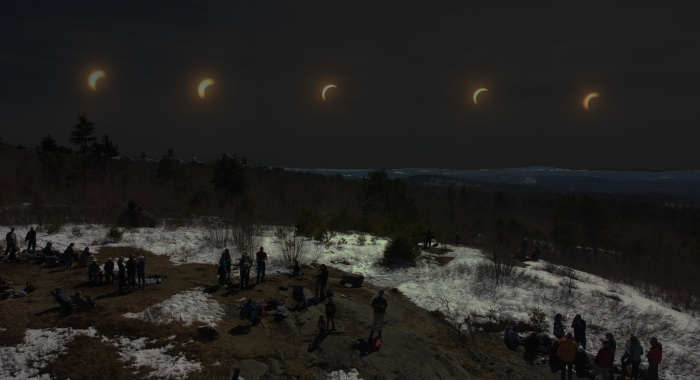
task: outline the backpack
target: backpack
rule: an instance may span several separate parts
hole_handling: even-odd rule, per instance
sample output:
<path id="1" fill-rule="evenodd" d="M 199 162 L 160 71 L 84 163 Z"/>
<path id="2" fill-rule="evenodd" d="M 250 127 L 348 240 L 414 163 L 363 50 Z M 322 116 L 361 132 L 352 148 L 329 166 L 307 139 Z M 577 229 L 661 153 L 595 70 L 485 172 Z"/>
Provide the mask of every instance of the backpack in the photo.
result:
<path id="1" fill-rule="evenodd" d="M 359 338 L 361 339 L 358 339 L 354 342 L 353 343 L 352 347 L 353 349 L 357 349 L 359 350 L 363 348 L 367 345 L 367 341 L 365 339 Z"/>

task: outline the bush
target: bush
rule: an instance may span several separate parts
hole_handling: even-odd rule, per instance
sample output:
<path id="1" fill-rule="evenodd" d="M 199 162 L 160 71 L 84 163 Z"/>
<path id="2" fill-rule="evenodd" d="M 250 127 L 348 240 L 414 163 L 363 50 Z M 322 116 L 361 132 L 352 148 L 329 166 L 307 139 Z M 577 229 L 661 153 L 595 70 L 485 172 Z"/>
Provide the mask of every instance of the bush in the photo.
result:
<path id="1" fill-rule="evenodd" d="M 71 232 L 74 237 L 79 237 L 83 236 L 83 233 L 79 227 L 75 226 L 75 228 L 74 226 Z"/>
<path id="2" fill-rule="evenodd" d="M 53 218 L 48 226 L 46 226 L 46 232 L 49 234 L 56 234 L 61 232 L 63 226 L 63 222 L 59 219 L 57 218 Z"/>
<path id="3" fill-rule="evenodd" d="M 118 243 L 122 241 L 123 239 L 123 231 L 121 230 L 116 226 L 110 226 L 110 227 L 107 233 L 106 238 L 109 242 Z"/>
<path id="4" fill-rule="evenodd" d="M 420 254 L 420 250 L 416 243 L 413 242 L 408 236 L 400 234 L 390 239 L 390 241 L 385 248 L 384 255 L 384 261 L 388 263 L 414 263 Z"/>
<path id="5" fill-rule="evenodd" d="M 530 323 L 537 332 L 541 332 L 548 331 L 549 328 L 546 315 L 544 311 L 539 307 L 537 307 L 532 309 L 529 317 Z"/>
<path id="6" fill-rule="evenodd" d="M 365 235 L 359 235 L 356 239 L 358 245 L 365 245 L 367 239 Z"/>
<path id="7" fill-rule="evenodd" d="M 303 210 L 296 224 L 296 234 L 314 239 L 318 241 L 323 241 L 324 235 L 328 230 L 327 225 L 320 213 L 308 210 Z"/>

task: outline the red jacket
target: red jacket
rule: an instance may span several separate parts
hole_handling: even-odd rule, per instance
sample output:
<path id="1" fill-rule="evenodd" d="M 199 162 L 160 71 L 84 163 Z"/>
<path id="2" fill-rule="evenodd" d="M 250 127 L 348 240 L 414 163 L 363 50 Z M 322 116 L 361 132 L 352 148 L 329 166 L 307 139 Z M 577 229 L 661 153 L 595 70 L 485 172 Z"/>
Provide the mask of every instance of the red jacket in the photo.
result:
<path id="1" fill-rule="evenodd" d="M 648 357 L 649 361 L 656 363 L 661 363 L 662 359 L 662 345 L 658 343 L 654 344 L 652 344 L 652 346 L 649 352 Z"/>
<path id="2" fill-rule="evenodd" d="M 594 361 L 596 365 L 602 368 L 609 369 L 613 363 L 614 352 L 610 348 L 604 347 L 598 351 Z"/>

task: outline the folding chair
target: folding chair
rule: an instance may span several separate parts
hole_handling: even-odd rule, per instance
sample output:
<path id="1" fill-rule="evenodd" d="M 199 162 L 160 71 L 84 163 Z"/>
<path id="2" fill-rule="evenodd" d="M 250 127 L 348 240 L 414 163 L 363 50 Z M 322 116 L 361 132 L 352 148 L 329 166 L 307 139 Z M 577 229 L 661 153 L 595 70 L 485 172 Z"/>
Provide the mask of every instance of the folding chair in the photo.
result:
<path id="1" fill-rule="evenodd" d="M 66 301 L 59 297 L 58 298 L 58 294 L 57 294 L 52 291 L 50 291 L 51 294 L 59 304 L 61 308 L 62 311 L 67 312 L 71 310 L 72 305 L 73 305 L 71 301 Z"/>
<path id="2" fill-rule="evenodd" d="M 305 292 L 303 286 L 293 286 L 292 299 L 296 302 L 295 307 L 295 308 L 301 305 L 308 307 L 308 303 Z"/>
<path id="3" fill-rule="evenodd" d="M 252 325 L 255 319 L 259 316 L 260 312 L 260 311 L 250 307 L 247 307 L 248 304 L 244 304 L 246 305 L 241 306 L 240 313 L 239 315 L 242 323 L 245 319 L 246 320 L 248 321 L 248 325 Z"/>

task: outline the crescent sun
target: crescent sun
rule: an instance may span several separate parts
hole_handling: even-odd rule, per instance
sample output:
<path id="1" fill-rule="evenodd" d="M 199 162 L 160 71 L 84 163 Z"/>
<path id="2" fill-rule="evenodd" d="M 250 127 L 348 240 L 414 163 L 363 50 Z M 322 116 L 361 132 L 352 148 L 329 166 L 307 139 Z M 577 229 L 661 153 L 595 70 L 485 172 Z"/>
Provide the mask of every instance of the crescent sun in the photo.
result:
<path id="1" fill-rule="evenodd" d="M 97 80 L 107 75 L 101 70 L 96 70 L 89 75 L 88 80 L 88 84 L 91 89 L 96 90 L 96 84 Z"/>
<path id="2" fill-rule="evenodd" d="M 589 94 L 584 98 L 583 103 L 584 108 L 587 110 L 589 109 L 589 102 L 592 98 L 601 96 L 597 93 L 594 92 Z"/>
<path id="3" fill-rule="evenodd" d="M 214 81 L 211 79 L 204 79 L 200 84 L 198 88 L 198 91 L 200 98 L 204 98 L 205 96 L 205 91 L 206 87 L 207 87 L 214 84 Z"/>
<path id="4" fill-rule="evenodd" d="M 336 86 L 331 84 L 332 85 L 328 85 L 323 89 L 322 93 L 322 97 L 325 101 L 325 95 L 326 91 L 330 88 L 337 88 Z"/>
<path id="5" fill-rule="evenodd" d="M 485 88 L 481 88 L 477 90 L 476 91 L 473 96 L 473 100 L 476 105 L 477 103 L 477 96 L 480 92 L 487 91 L 489 91 Z"/>

